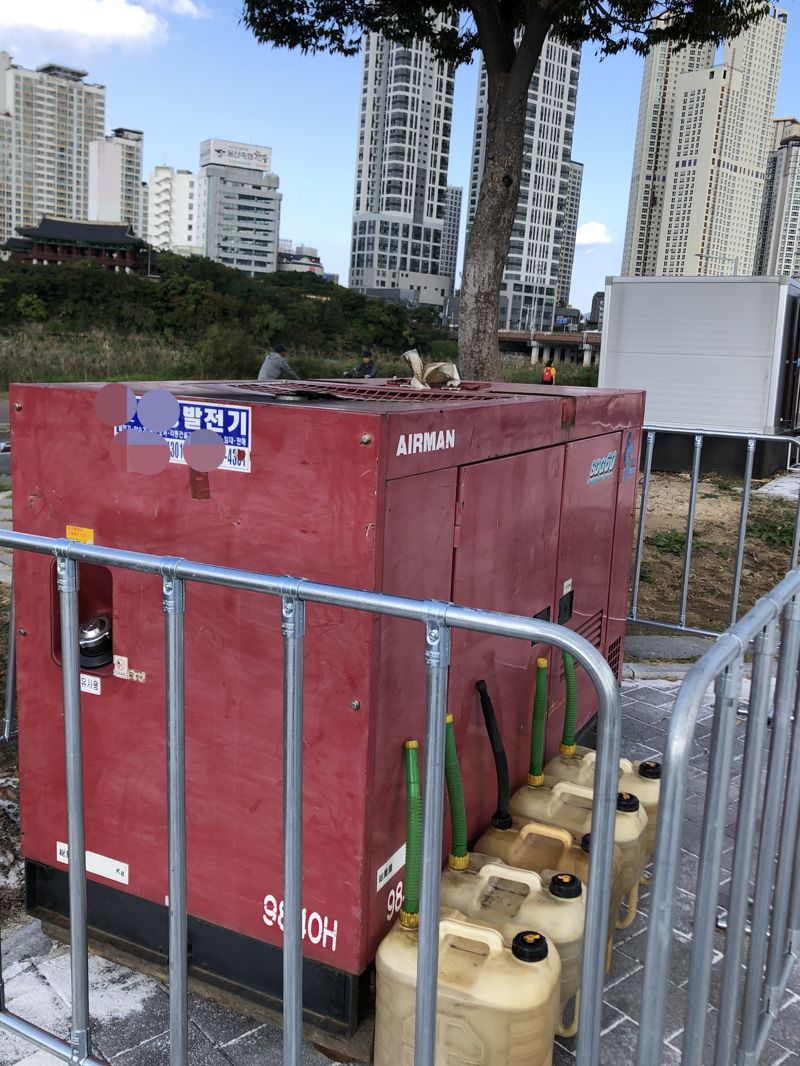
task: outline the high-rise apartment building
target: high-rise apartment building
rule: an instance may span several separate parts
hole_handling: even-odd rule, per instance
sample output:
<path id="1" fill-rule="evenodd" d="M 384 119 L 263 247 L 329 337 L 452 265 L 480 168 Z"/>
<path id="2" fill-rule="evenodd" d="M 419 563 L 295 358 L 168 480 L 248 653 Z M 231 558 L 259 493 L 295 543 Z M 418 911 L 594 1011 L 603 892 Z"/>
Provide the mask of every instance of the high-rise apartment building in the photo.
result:
<path id="1" fill-rule="evenodd" d="M 569 164 L 569 175 L 564 207 L 564 216 L 556 300 L 556 307 L 569 307 L 570 292 L 575 252 L 583 173 L 583 164 L 571 160 Z"/>
<path id="2" fill-rule="evenodd" d="M 669 158 L 674 126 L 679 126 L 683 108 L 677 106 L 679 77 L 694 70 L 705 70 L 713 66 L 715 47 L 712 43 L 691 44 L 679 49 L 673 42 L 664 42 L 655 46 L 646 56 L 641 91 L 622 267 L 622 274 L 636 276 L 657 274 L 657 250 L 664 210 Z"/>
<path id="3" fill-rule="evenodd" d="M 89 146 L 88 190 L 88 220 L 121 221 L 129 224 L 137 236 L 144 236 L 142 165 L 143 135 L 141 131 L 119 128 L 101 140 L 92 141 Z"/>
<path id="4" fill-rule="evenodd" d="M 445 214 L 442 235 L 442 246 L 440 266 L 441 273 L 450 278 L 448 297 L 454 294 L 458 254 L 459 236 L 463 195 L 463 188 L 449 185 L 446 188 Z"/>
<path id="5" fill-rule="evenodd" d="M 564 253 L 570 254 L 565 245 L 565 217 L 570 189 L 571 155 L 581 51 L 548 37 L 545 41 L 528 93 L 523 163 L 518 204 L 500 292 L 500 329 L 543 331 L 552 329 Z M 482 62 L 479 80 L 469 200 L 469 224 L 474 219 L 484 164 L 488 112 L 486 72 Z"/>
<path id="6" fill-rule="evenodd" d="M 147 238 L 149 243 L 159 250 L 170 250 L 183 255 L 205 255 L 205 208 L 203 184 L 199 176 L 189 170 L 180 170 L 164 165 L 158 165 L 151 172 L 147 190 L 148 201 L 147 220 Z"/>
<path id="7" fill-rule="evenodd" d="M 692 45 L 678 50 L 668 42 L 657 45 L 646 57 L 642 89 L 622 269 L 625 275 L 678 275 L 752 273 L 753 269 L 767 162 L 772 136 L 772 120 L 788 15 L 774 6 L 766 16 L 739 37 L 726 43 L 721 63 L 715 64 L 714 45 Z"/>
<path id="8" fill-rule="evenodd" d="M 362 86 L 349 279 L 351 288 L 364 293 L 442 307 L 450 291 L 451 279 L 442 268 L 442 244 L 447 195 L 447 183 L 454 82 L 453 67 L 434 58 L 427 42 L 415 41 L 408 47 L 389 42 L 376 33 L 365 37 L 362 61 Z"/>
<path id="9" fill-rule="evenodd" d="M 769 157 L 754 273 L 764 275 L 788 275 L 800 277 L 800 123 L 795 119 L 775 119 L 774 124 L 774 148 Z"/>
<path id="10" fill-rule="evenodd" d="M 15 65 L 7 52 L 0 52 L 0 151 L 2 161 L 0 175 L 5 187 L 0 190 L 0 242 L 13 236 L 16 227 L 37 225 L 44 215 L 86 220 L 88 212 L 89 144 L 103 137 L 105 126 L 105 87 L 84 82 L 88 72 L 51 63 L 31 71 Z"/>
<path id="11" fill-rule="evenodd" d="M 281 196 L 278 176 L 271 172 L 272 150 L 267 147 L 210 139 L 201 144 L 200 173 L 205 201 L 205 256 L 253 275 L 277 271 L 278 259 Z"/>

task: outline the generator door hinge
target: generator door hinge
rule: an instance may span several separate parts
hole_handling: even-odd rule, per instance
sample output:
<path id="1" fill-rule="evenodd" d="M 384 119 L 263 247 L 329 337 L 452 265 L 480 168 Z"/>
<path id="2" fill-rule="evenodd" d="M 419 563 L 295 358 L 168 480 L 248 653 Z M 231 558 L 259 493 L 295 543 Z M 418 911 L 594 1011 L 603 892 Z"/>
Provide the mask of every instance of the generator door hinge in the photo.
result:
<path id="1" fill-rule="evenodd" d="M 464 506 L 463 501 L 458 501 L 456 504 L 454 521 L 453 542 L 453 548 L 455 549 L 460 546 L 462 520 Z"/>

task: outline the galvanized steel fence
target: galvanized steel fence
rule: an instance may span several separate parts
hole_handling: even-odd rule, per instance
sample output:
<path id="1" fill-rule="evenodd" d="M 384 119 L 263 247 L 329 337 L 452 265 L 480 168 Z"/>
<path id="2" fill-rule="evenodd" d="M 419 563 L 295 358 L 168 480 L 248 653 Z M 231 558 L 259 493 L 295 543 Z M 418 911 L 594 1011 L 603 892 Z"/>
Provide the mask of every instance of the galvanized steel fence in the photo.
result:
<path id="1" fill-rule="evenodd" d="M 284 656 L 283 719 L 284 930 L 283 935 L 284 1015 L 283 1066 L 299 1066 L 302 1052 L 302 828 L 303 663 L 306 603 L 321 604 L 418 621 L 424 628 L 426 702 L 421 895 L 418 960 L 415 1066 L 433 1066 L 435 1053 L 446 704 L 452 629 L 457 628 L 536 643 L 545 642 L 570 653 L 591 678 L 599 700 L 598 752 L 581 997 L 581 1022 L 577 1051 L 579 1066 L 594 1066 L 598 1061 L 619 756 L 621 713 L 617 681 L 600 653 L 582 637 L 563 627 L 540 620 L 461 607 L 443 602 L 408 599 L 200 563 L 0 530 L 0 546 L 56 557 L 62 636 L 71 961 L 71 1026 L 69 1043 L 7 1011 L 0 978 L 0 1026 L 66 1062 L 100 1066 L 92 1047 L 89 998 L 83 776 L 78 629 L 78 563 L 119 567 L 162 577 L 165 635 L 167 720 L 170 1057 L 172 1066 L 188 1064 L 188 991 L 184 681 L 185 582 L 196 582 L 281 597 Z"/>
<path id="2" fill-rule="evenodd" d="M 714 636 L 716 632 L 687 625 L 687 608 L 689 597 L 691 566 L 694 543 L 698 488 L 704 439 L 717 438 L 747 442 L 742 477 L 742 498 L 739 517 L 730 597 L 729 626 L 737 622 L 748 518 L 750 511 L 754 461 L 758 441 L 787 448 L 787 467 L 800 456 L 800 438 L 760 434 L 739 434 L 710 430 L 679 430 L 645 427 L 645 449 L 631 593 L 629 622 L 685 633 Z M 656 437 L 659 432 L 673 436 L 688 436 L 693 438 L 692 470 L 687 509 L 685 541 L 676 622 L 641 617 L 638 606 L 647 518 L 647 508 L 651 483 L 653 456 Z M 791 553 L 787 558 L 786 569 L 796 569 L 800 544 L 800 496 L 795 516 Z"/>
<path id="3" fill-rule="evenodd" d="M 675 900 L 679 872 L 692 743 L 704 698 L 711 684 L 716 690 L 694 909 L 687 1011 L 682 1042 L 682 1064 L 692 1066 L 713 1061 L 714 1066 L 757 1066 L 794 967 L 800 960 L 800 701 L 798 662 L 800 651 L 800 572 L 794 571 L 728 631 L 687 673 L 672 711 L 661 790 L 638 1051 L 638 1066 L 655 1066 L 662 1061 Z M 731 787 L 739 788 L 725 939 L 718 937 L 716 924 Z M 721 981 L 712 1061 L 704 1053 L 715 949 L 723 953 L 717 973 Z M 747 709 L 740 707 L 741 679 L 752 644 L 752 673 Z M 737 717 L 747 717 L 746 733 L 740 757 L 735 736 Z M 733 781 L 734 767 L 741 756 L 739 782 Z"/>

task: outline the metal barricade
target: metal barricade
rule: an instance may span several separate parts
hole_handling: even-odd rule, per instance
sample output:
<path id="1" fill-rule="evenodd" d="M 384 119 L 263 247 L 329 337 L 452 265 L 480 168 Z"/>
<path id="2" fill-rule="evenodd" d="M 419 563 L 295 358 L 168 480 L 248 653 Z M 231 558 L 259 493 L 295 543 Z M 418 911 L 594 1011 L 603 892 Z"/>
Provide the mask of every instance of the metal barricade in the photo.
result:
<path id="1" fill-rule="evenodd" d="M 759 441 L 785 446 L 787 450 L 787 467 L 792 466 L 796 451 L 800 452 L 800 438 L 761 434 L 740 434 L 711 430 L 676 430 L 645 426 L 645 448 L 631 592 L 629 623 L 652 626 L 664 630 L 716 637 L 716 632 L 686 625 L 686 621 L 702 451 L 705 438 L 721 438 L 746 442 L 746 452 L 742 480 L 742 497 L 738 525 L 730 601 L 729 624 L 733 625 L 738 617 L 740 593 L 756 446 Z M 653 457 L 656 436 L 659 432 L 693 437 L 693 459 L 687 511 L 686 529 L 681 580 L 676 622 L 672 623 L 640 617 L 638 605 Z M 787 560 L 787 569 L 796 569 L 800 547 L 800 497 L 798 497 L 791 552 Z"/>
<path id="2" fill-rule="evenodd" d="M 713 1066 L 754 1066 L 759 1062 L 794 966 L 800 961 L 800 690 L 797 671 L 800 652 L 800 572 L 794 571 L 763 598 L 688 671 L 673 708 L 662 780 L 638 1052 L 638 1066 L 657 1066 L 662 1056 L 673 934 L 673 909 L 678 876 L 691 748 L 702 702 L 711 684 L 716 687 L 696 889 L 687 1007 L 681 1059 L 684 1066 L 701 1066 L 704 1055 L 722 860 L 733 768 L 737 759 L 735 732 L 737 716 L 746 717 L 727 922 L 721 970 L 721 985 Z M 749 710 L 740 710 L 739 699 L 745 660 L 753 643 Z"/>
<path id="3" fill-rule="evenodd" d="M 421 601 L 230 568 L 0 530 L 0 546 L 56 557 L 62 633 L 68 838 L 72 1009 L 70 1042 L 63 1041 L 7 1011 L 0 979 L 0 1026 L 62 1060 L 94 1066 L 89 1009 L 84 809 L 77 599 L 77 563 L 105 565 L 161 576 L 165 625 L 168 804 L 170 1059 L 172 1066 L 186 1066 L 188 1058 L 186 863 L 186 799 L 184 765 L 184 619 L 186 582 L 197 582 L 280 597 L 284 654 L 284 807 L 283 1066 L 299 1066 L 302 1052 L 302 812 L 303 664 L 306 603 L 321 604 L 418 621 L 424 626 L 426 700 L 422 870 L 418 961 L 415 1066 L 433 1066 L 435 1053 L 446 702 L 452 628 L 553 645 L 571 654 L 591 679 L 599 700 L 598 754 L 581 996 L 581 1023 L 577 1052 L 579 1066 L 594 1066 L 598 1061 L 622 709 L 616 679 L 600 653 L 581 636 L 563 627 L 540 620 L 461 607 L 439 601 Z"/>

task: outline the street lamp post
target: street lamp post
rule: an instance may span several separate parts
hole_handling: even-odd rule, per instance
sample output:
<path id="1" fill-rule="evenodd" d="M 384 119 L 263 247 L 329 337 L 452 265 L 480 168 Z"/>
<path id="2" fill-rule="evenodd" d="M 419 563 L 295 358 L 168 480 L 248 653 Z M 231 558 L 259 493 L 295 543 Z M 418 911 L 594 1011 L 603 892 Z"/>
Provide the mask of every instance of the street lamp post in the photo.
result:
<path id="1" fill-rule="evenodd" d="M 731 257 L 719 255 L 715 255 L 706 253 L 695 253 L 695 257 L 702 259 L 711 260 L 719 262 L 726 262 L 733 263 L 733 268 L 732 275 L 737 277 L 738 273 L 739 257 Z"/>

